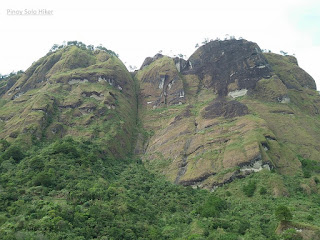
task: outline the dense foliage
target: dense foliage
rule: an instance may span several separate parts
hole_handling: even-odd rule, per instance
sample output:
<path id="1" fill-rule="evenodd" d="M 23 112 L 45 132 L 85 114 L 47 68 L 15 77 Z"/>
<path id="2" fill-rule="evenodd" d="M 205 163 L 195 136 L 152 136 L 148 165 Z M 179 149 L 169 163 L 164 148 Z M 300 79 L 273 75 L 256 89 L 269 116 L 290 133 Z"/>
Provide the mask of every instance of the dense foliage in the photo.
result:
<path id="1" fill-rule="evenodd" d="M 139 159 L 115 160 L 105 158 L 106 154 L 90 141 L 80 142 L 67 138 L 53 143 L 35 146 L 25 153 L 17 146 L 1 140 L 0 147 L 1 152 L 0 159 L 1 164 L 0 187 L 0 231 L 1 239 L 236 239 L 279 239 L 275 231 L 280 221 L 285 220 L 298 219 L 301 223 L 305 215 L 299 209 L 293 210 L 292 206 L 309 207 L 308 221 L 319 225 L 317 218 L 311 218 L 310 213 L 319 214 L 319 195 L 311 195 L 306 198 L 296 184 L 290 186 L 292 179 L 285 180 L 292 191 L 292 198 L 274 198 L 265 187 L 266 180 L 279 176 L 275 173 L 265 172 L 256 174 L 246 179 L 240 179 L 211 193 L 205 190 L 187 188 L 169 183 L 161 177 L 147 171 Z M 289 229 L 279 236 L 287 236 L 301 237 L 297 233 Z M 260 188 L 260 194 L 254 190 Z"/>

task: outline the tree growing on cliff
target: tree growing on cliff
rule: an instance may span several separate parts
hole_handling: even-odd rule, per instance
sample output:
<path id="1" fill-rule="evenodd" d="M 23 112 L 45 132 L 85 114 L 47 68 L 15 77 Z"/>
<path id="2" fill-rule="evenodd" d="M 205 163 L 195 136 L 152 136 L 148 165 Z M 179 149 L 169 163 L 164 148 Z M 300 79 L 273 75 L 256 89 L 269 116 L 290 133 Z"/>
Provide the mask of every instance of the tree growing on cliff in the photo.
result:
<path id="1" fill-rule="evenodd" d="M 280 52 L 283 56 L 287 56 L 288 54 L 289 53 L 282 50 L 280 50 Z"/>
<path id="2" fill-rule="evenodd" d="M 204 45 L 208 43 L 209 42 L 209 38 L 205 38 L 202 43 Z"/>

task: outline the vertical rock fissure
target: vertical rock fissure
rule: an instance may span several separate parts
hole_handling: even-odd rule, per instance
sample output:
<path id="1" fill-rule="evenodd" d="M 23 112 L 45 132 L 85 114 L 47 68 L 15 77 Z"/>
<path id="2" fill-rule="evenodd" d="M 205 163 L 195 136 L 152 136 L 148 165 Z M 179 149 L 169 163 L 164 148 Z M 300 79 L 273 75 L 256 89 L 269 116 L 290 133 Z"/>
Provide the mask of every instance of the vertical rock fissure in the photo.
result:
<path id="1" fill-rule="evenodd" d="M 180 165 L 180 168 L 177 175 L 175 182 L 177 185 L 180 181 L 180 178 L 186 173 L 187 169 L 187 152 L 189 148 L 192 141 L 192 138 L 188 138 L 185 143 L 182 155 L 182 161 Z"/>

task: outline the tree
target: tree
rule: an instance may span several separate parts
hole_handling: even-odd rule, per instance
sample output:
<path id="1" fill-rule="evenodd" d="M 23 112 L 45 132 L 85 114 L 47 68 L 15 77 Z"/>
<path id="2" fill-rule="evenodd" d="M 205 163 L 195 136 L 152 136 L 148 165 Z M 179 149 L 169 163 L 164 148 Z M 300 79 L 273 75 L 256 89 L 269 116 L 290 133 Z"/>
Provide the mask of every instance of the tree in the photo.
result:
<path id="1" fill-rule="evenodd" d="M 129 65 L 129 70 L 132 72 L 138 69 L 137 68 L 137 67 L 133 65 Z"/>
<path id="2" fill-rule="evenodd" d="M 17 164 L 19 162 L 26 156 L 24 154 L 19 147 L 15 145 L 11 145 L 11 146 L 7 148 L 5 152 L 1 155 L 1 157 L 3 160 L 7 160 L 11 158 L 13 158 Z"/>
<path id="3" fill-rule="evenodd" d="M 55 44 L 51 47 L 50 52 L 53 52 L 59 48 L 59 45 L 57 44 Z"/>
<path id="4" fill-rule="evenodd" d="M 288 52 L 286 52 L 282 50 L 280 50 L 280 53 L 284 56 L 288 55 Z"/>
<path id="5" fill-rule="evenodd" d="M 279 205 L 275 211 L 275 215 L 278 220 L 282 222 L 285 221 L 283 222 L 287 222 L 291 220 L 292 220 L 293 217 L 290 211 L 286 206 L 282 205 L 280 205 L 280 207 Z"/>
<path id="6" fill-rule="evenodd" d="M 209 38 L 205 38 L 203 42 L 201 43 L 204 45 L 208 43 L 209 42 Z"/>
<path id="7" fill-rule="evenodd" d="M 93 51 L 94 51 L 94 45 L 88 45 L 87 48 L 88 50 Z"/>
<path id="8" fill-rule="evenodd" d="M 197 44 L 196 42 L 195 48 L 198 48 L 199 46 L 198 42 Z"/>
<path id="9" fill-rule="evenodd" d="M 217 217 L 220 213 L 222 210 L 226 209 L 226 202 L 218 197 L 213 195 L 214 196 L 210 196 L 204 204 L 198 208 L 198 213 L 203 217 Z"/>

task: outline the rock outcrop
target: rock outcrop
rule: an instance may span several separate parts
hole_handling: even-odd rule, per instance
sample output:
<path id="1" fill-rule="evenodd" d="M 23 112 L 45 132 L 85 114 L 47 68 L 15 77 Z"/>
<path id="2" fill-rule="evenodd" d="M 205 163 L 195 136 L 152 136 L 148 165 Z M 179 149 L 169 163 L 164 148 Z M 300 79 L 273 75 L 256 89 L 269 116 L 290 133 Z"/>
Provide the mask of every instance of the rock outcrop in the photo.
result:
<path id="1" fill-rule="evenodd" d="M 262 53 L 258 45 L 255 43 L 244 40 L 228 40 L 226 41 L 214 41 L 210 42 L 196 50 L 194 54 L 192 54 L 188 61 L 187 67 L 183 71 L 184 74 L 195 74 L 202 80 L 204 87 L 213 89 L 219 96 L 227 96 L 230 91 L 245 89 L 253 89 L 258 81 L 263 78 L 269 78 L 271 75 L 271 69 L 266 59 Z"/>
<path id="2" fill-rule="evenodd" d="M 92 50 L 71 46 L 49 53 L 31 66 L 26 72 L 4 80 L 0 88 L 0 138 L 19 143 L 27 147 L 34 142 L 59 138 L 70 135 L 74 137 L 97 142 L 107 157 L 121 159 L 133 153 L 139 154 L 148 169 L 164 175 L 172 182 L 186 186 L 199 187 L 213 190 L 217 187 L 258 171 L 274 169 L 282 174 L 296 174 L 302 170 L 298 155 L 314 160 L 320 161 L 320 127 L 319 123 L 320 105 L 320 97 L 312 77 L 299 67 L 294 57 L 262 52 L 257 44 L 249 41 L 248 40 L 212 41 L 197 49 L 187 61 L 177 57 L 173 58 L 159 54 L 146 59 L 139 70 L 130 74 L 120 60 L 114 55 L 102 50 Z"/>
<path id="3" fill-rule="evenodd" d="M 227 41 L 213 41 L 206 44 L 195 51 L 188 60 L 157 55 L 146 60 L 136 76 L 140 84 L 141 92 L 140 100 L 143 106 L 140 113 L 145 129 L 151 133 L 149 138 L 143 140 L 145 146 L 140 146 L 143 160 L 150 170 L 163 174 L 171 181 L 181 185 L 205 188 L 213 190 L 217 187 L 257 171 L 274 169 L 285 174 L 293 174 L 300 171 L 300 163 L 295 153 L 299 148 L 305 157 L 308 149 L 314 160 L 317 147 L 313 144 L 320 141 L 320 128 L 312 128 L 318 135 L 311 133 L 309 127 L 302 124 L 298 126 L 288 119 L 298 114 L 296 107 L 304 112 L 308 110 L 308 114 L 315 114 L 320 98 L 316 93 L 313 79 L 304 74 L 293 57 L 264 54 L 256 43 L 243 40 L 229 40 Z M 296 139 L 290 131 L 290 124 L 296 127 L 297 134 L 311 137 L 306 147 L 304 138 Z M 282 68 L 274 62 L 284 60 L 286 68 L 285 72 L 289 72 L 294 68 L 294 78 L 290 78 L 282 73 Z M 313 109 L 301 105 L 302 101 L 298 96 L 313 102 Z M 317 118 L 308 118 L 311 123 L 317 125 Z"/>
<path id="4" fill-rule="evenodd" d="M 33 64 L 26 72 L 21 74 L 16 78 L 8 81 L 3 96 L 5 103 L 0 109 L 0 116 L 1 121 L 0 137 L 9 140 L 21 141 L 26 147 L 33 141 L 39 141 L 43 139 L 51 139 L 60 138 L 67 135 L 101 142 L 102 148 L 109 157 L 121 158 L 131 153 L 134 144 L 132 139 L 137 115 L 137 98 L 134 80 L 123 64 L 117 57 L 102 50 L 94 50 L 84 49 L 74 46 L 69 46 L 48 54 Z"/>

